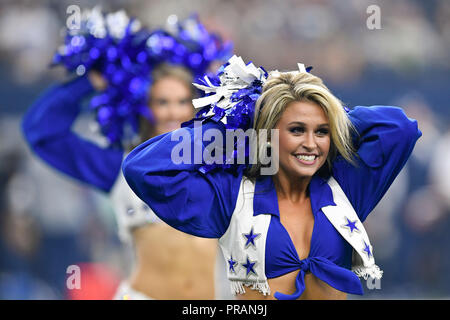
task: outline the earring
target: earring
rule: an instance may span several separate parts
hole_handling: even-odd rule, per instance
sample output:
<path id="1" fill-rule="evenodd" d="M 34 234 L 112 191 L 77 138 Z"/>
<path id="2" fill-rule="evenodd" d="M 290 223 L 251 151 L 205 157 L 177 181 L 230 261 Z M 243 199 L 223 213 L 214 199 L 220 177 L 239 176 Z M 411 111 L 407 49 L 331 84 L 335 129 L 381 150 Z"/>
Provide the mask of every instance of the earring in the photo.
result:
<path id="1" fill-rule="evenodd" d="M 266 145 L 267 149 L 267 156 L 270 157 L 271 157 L 272 150 L 271 148 L 271 144 L 269 140 Z"/>

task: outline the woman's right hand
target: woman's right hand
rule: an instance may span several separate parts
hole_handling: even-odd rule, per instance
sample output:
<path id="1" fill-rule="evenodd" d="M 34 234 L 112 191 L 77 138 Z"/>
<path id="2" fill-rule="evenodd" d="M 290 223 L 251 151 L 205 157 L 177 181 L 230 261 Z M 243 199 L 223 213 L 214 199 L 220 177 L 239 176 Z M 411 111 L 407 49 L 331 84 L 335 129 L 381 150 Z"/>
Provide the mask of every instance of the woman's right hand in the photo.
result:
<path id="1" fill-rule="evenodd" d="M 105 78 L 102 76 L 100 72 L 93 70 L 88 73 L 88 77 L 90 82 L 96 91 L 101 91 L 105 90 L 107 86 L 107 82 Z"/>

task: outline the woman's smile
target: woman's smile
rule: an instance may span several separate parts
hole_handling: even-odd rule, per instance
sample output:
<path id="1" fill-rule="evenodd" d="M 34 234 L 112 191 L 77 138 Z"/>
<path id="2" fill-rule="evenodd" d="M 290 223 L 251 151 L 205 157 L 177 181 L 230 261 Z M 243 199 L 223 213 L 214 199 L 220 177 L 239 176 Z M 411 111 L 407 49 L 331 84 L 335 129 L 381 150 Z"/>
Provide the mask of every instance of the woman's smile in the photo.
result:
<path id="1" fill-rule="evenodd" d="M 302 153 L 304 154 L 294 154 L 294 155 L 299 162 L 300 164 L 307 165 L 313 165 L 315 164 L 318 157 L 317 155 L 313 154 L 308 154 Z"/>
<path id="2" fill-rule="evenodd" d="M 330 150 L 331 138 L 328 118 L 324 110 L 318 105 L 312 102 L 300 101 L 294 101 L 289 104 L 283 113 L 276 127 L 279 131 L 279 152 L 280 170 L 289 177 L 312 177 L 322 166 L 326 161 Z"/>

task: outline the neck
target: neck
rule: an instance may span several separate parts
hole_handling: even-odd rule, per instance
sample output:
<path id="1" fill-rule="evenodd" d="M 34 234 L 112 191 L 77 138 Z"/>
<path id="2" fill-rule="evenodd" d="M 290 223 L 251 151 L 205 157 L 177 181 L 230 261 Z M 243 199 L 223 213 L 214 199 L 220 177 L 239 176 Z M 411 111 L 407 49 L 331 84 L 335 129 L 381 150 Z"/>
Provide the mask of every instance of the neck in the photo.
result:
<path id="1" fill-rule="evenodd" d="M 279 198 L 287 200 L 294 202 L 301 202 L 309 198 L 309 192 L 308 187 L 312 177 L 303 177 L 293 176 L 285 173 L 279 170 L 277 174 L 273 176 L 274 184 Z"/>

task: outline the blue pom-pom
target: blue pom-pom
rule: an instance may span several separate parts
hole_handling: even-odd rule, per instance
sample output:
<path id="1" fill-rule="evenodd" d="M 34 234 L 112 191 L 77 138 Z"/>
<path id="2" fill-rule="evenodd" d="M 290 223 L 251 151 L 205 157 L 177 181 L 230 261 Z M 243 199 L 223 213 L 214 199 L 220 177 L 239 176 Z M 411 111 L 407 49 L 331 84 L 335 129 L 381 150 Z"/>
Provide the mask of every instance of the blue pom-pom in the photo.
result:
<path id="1" fill-rule="evenodd" d="M 117 23 L 109 28 L 105 14 L 93 9 L 81 23 L 81 29 L 75 32 L 68 30 L 63 46 L 53 57 L 53 65 L 62 65 L 70 72 L 76 72 L 80 75 L 93 70 L 100 72 L 108 83 L 108 88 L 91 99 L 90 106 L 97 114 L 97 120 L 103 133 L 109 140 L 111 144 L 124 142 L 124 128 L 128 126 L 137 133 L 139 129 L 139 117 L 144 117 L 150 121 L 154 121 L 148 106 L 148 89 L 151 83 L 151 72 L 161 63 L 179 64 L 189 69 L 195 78 L 203 76 L 213 60 L 227 60 L 232 53 L 232 43 L 223 43 L 218 35 L 208 32 L 195 15 L 182 22 L 177 22 L 175 27 L 176 33 L 172 34 L 160 29 L 152 32 L 145 28 L 135 28 L 136 20 L 116 14 L 113 19 L 120 19 L 119 23 L 125 21 L 124 29 L 117 31 Z"/>

